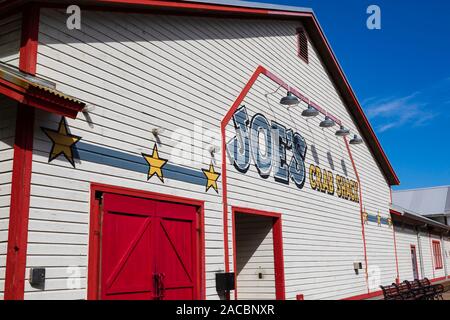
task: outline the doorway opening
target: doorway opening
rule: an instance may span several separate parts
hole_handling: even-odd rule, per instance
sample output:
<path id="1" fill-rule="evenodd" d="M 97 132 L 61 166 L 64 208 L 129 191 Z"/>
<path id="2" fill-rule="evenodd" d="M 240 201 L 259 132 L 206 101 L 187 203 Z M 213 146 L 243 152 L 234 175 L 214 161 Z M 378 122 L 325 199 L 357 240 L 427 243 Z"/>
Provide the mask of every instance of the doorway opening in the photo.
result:
<path id="1" fill-rule="evenodd" d="M 234 255 L 235 285 L 235 299 L 246 300 L 285 300 L 284 271 L 281 218 L 279 214 L 246 209 L 233 208 Z"/>
<path id="2" fill-rule="evenodd" d="M 419 275 L 418 266 L 416 249 L 415 245 L 411 245 L 411 254 L 412 268 L 414 279 L 419 279 Z"/>

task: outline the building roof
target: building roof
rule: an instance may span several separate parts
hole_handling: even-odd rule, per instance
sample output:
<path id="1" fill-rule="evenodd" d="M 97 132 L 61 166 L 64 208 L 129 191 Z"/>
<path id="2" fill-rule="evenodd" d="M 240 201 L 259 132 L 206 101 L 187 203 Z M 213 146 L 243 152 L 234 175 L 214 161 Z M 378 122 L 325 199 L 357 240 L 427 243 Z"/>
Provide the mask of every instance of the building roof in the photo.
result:
<path id="1" fill-rule="evenodd" d="M 408 210 L 412 210 L 422 215 L 430 217 L 431 216 L 435 216 L 450 215 L 450 186 L 444 186 L 442 187 L 437 187 L 417 189 L 398 191 L 394 191 L 392 195 L 392 200 L 394 204 L 402 207 Z"/>
<path id="2" fill-rule="evenodd" d="M 244 1 L 228 0 L 219 0 L 163 1 L 141 0 L 61 0 L 57 1 L 43 0 L 42 5 L 48 4 L 64 6 L 72 4 L 95 6 L 108 6 L 125 10 L 133 10 L 168 13 L 183 14 L 208 15 L 223 17 L 254 17 L 272 19 L 279 19 L 300 20 L 304 26 L 311 40 L 314 44 L 338 90 L 365 141 L 375 158 L 386 179 L 387 183 L 391 185 L 399 185 L 400 182 L 363 110 L 328 41 L 313 11 L 307 8 Z M 32 0 L 12 0 L 0 2 L 0 12 L 6 15 L 15 10 L 19 10 L 25 5 L 29 4 Z"/>
<path id="3" fill-rule="evenodd" d="M 446 234 L 450 234 L 450 227 L 444 224 L 429 218 L 411 210 L 403 208 L 404 207 L 392 204 L 390 210 L 393 220 L 396 221 L 419 227 L 432 229 L 439 232 L 443 232 Z"/>
<path id="4" fill-rule="evenodd" d="M 255 2 L 251 1 L 227 0 L 192 0 L 189 2 L 200 3 L 205 3 L 232 6 L 247 8 L 255 8 L 273 10 L 287 11 L 298 12 L 312 12 L 314 11 L 310 8 L 296 6 L 284 5 L 268 3 Z"/>

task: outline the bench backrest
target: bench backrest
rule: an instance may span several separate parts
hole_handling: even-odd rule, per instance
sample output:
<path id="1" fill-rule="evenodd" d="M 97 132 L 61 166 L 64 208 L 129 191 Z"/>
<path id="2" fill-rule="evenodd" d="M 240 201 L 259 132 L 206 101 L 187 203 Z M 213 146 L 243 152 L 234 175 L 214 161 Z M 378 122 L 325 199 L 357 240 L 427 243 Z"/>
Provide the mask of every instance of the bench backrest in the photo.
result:
<path id="1" fill-rule="evenodd" d="M 421 280 L 415 280 L 415 281 L 419 286 L 424 287 L 430 287 L 431 285 L 431 283 L 429 279 L 427 278 L 425 278 Z"/>
<path id="2" fill-rule="evenodd" d="M 380 286 L 381 290 L 382 289 L 384 297 L 387 299 L 394 299 L 400 297 L 400 294 L 396 285 L 392 284 L 393 285 L 385 286 Z"/>
<path id="3" fill-rule="evenodd" d="M 404 293 L 409 294 L 410 292 L 410 288 L 407 283 L 403 282 L 404 283 L 401 283 L 397 285 L 396 285 L 398 289 L 398 292 L 401 294 L 406 294 Z"/>

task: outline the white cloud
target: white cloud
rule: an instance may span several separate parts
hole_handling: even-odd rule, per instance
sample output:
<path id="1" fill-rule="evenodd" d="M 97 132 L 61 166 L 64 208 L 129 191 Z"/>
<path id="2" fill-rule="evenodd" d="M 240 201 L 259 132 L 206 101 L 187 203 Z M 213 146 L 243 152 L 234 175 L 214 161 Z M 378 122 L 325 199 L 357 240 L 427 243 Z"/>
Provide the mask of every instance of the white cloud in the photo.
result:
<path id="1" fill-rule="evenodd" d="M 428 104 L 420 101 L 419 97 L 422 92 L 416 92 L 407 96 L 398 98 L 386 98 L 373 101 L 366 108 L 368 117 L 373 120 L 374 120 L 379 124 L 376 128 L 378 132 L 382 133 L 394 128 L 400 127 L 404 125 L 422 126 L 427 124 L 438 115 L 428 108 L 427 109 Z"/>

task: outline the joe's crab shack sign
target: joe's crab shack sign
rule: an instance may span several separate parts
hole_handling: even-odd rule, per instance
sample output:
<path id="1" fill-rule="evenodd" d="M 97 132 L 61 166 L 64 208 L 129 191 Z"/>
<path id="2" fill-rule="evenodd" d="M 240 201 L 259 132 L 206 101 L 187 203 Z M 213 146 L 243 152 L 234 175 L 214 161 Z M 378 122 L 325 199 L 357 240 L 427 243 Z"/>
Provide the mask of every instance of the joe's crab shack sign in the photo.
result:
<path id="1" fill-rule="evenodd" d="M 265 179 L 269 178 L 272 172 L 274 180 L 280 183 L 287 184 L 293 183 L 298 189 L 303 189 L 308 176 L 311 189 L 333 196 L 335 194 L 340 198 L 359 203 L 359 187 L 358 182 L 311 164 L 307 173 L 306 168 L 306 155 L 308 148 L 306 141 L 300 133 L 275 121 L 269 121 L 262 113 L 256 113 L 250 118 L 246 107 L 242 106 L 233 114 L 233 121 L 236 135 L 227 143 L 227 151 L 235 169 L 244 174 L 248 172 L 252 161 L 260 176 Z M 288 158 L 288 151 L 292 155 Z"/>

